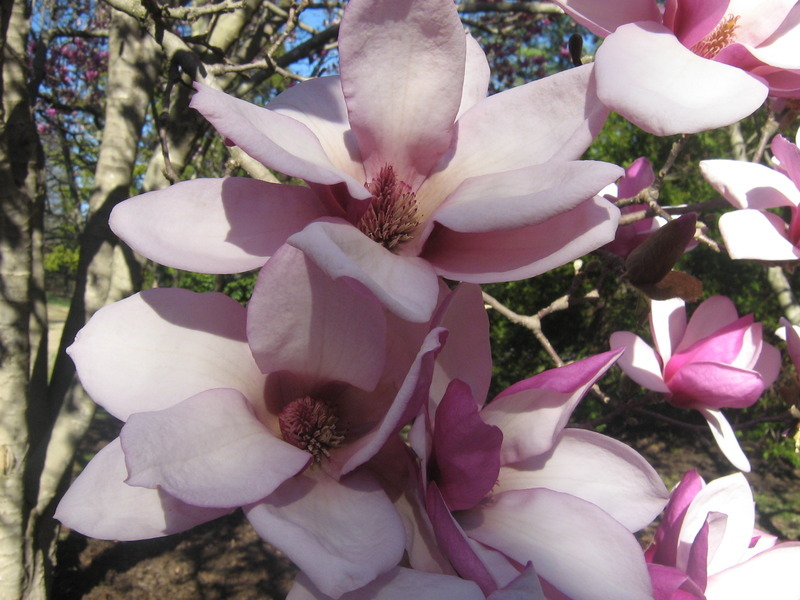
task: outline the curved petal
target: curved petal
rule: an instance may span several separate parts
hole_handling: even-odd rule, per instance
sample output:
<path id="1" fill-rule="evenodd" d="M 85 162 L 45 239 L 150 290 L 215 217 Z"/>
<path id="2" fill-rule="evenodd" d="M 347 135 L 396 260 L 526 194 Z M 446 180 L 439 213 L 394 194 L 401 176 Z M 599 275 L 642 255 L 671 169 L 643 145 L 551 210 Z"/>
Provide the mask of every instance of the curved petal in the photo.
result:
<path id="1" fill-rule="evenodd" d="M 181 532 L 229 513 L 230 509 L 204 508 L 186 504 L 160 490 L 131 486 L 124 482 L 128 475 L 120 442 L 118 437 L 104 447 L 89 463 L 63 496 L 53 517 L 66 526 L 87 536 L 99 539 L 127 541 L 154 538 Z"/>
<path id="2" fill-rule="evenodd" d="M 596 97 L 591 64 L 568 70 L 491 96 L 476 104 L 459 119 L 452 145 L 418 193 L 417 198 L 421 211 L 427 214 L 467 178 L 522 168 L 556 159 L 565 161 L 578 159 L 599 132 L 609 112 Z"/>
<path id="3" fill-rule="evenodd" d="M 705 408 L 698 408 L 699 412 L 705 417 L 718 446 L 727 459 L 737 468 L 745 472 L 750 472 L 750 464 L 743 452 L 736 437 L 735 433 L 721 411 L 715 409 Z"/>
<path id="4" fill-rule="evenodd" d="M 640 157 L 633 161 L 625 170 L 624 176 L 619 180 L 617 198 L 633 198 L 641 191 L 652 185 L 655 180 L 655 174 L 651 162 L 645 157 Z"/>
<path id="5" fill-rule="evenodd" d="M 466 38 L 466 59 L 464 83 L 461 100 L 461 104 L 456 119 L 473 106 L 487 97 L 490 80 L 490 69 L 486 55 L 480 45 L 468 32 Z"/>
<path id="6" fill-rule="evenodd" d="M 752 370 L 762 346 L 762 328 L 761 323 L 755 323 L 751 314 L 740 318 L 687 346 L 682 343 L 683 349 L 673 355 L 664 370 L 664 376 L 668 383 L 674 374 L 688 364 L 701 362 L 712 363 L 720 363 L 741 369 Z M 687 330 L 686 339 L 689 333 L 695 334 L 697 329 L 690 326 Z M 698 322 L 693 315 L 694 323 Z"/>
<path id="7" fill-rule="evenodd" d="M 161 489 L 183 501 L 197 506 L 216 507 L 238 507 L 264 498 L 290 477 L 302 471 L 311 461 L 311 455 L 285 442 L 268 430 L 258 421 L 248 400 L 234 389 L 215 389 L 198 394 L 172 407 L 159 411 L 132 414 L 120 434 L 129 476 L 126 481 L 129 485 Z"/>
<path id="8" fill-rule="evenodd" d="M 739 16 L 738 24 L 741 28 L 737 32 L 737 42 L 753 46 L 770 43 L 768 39 L 775 35 L 781 36 L 784 28 L 788 26 L 791 21 L 790 12 L 797 12 L 796 0 L 731 0 L 728 9 L 728 13 Z"/>
<path id="9" fill-rule="evenodd" d="M 728 12 L 729 0 L 673 0 L 667 2 L 664 17 L 664 25 L 671 29 L 684 46 L 691 48 L 714 30 L 717 25 Z"/>
<path id="10" fill-rule="evenodd" d="M 781 544 L 761 553 L 742 563 L 710 577 L 705 591 L 707 600 L 729 600 L 735 598 L 753 598 L 760 597 L 772 600 L 793 600 L 800 597 L 800 580 L 797 576 L 796 568 L 800 561 L 800 542 Z"/>
<path id="11" fill-rule="evenodd" d="M 685 572 L 670 566 L 649 563 L 647 566 L 652 581 L 655 600 L 707 600 L 703 593 L 703 590 L 694 582 L 689 577 Z"/>
<path id="12" fill-rule="evenodd" d="M 240 100 L 202 84 L 196 83 L 197 92 L 192 98 L 190 106 L 196 109 L 214 126 L 216 130 L 252 157 L 268 167 L 288 175 L 319 184 L 334 185 L 344 182 L 352 198 L 363 199 L 371 197 L 361 181 L 357 180 L 335 166 L 327 155 L 316 135 L 303 123 L 283 114 Z M 312 85 L 307 93 L 316 93 L 317 86 Z"/>
<path id="13" fill-rule="evenodd" d="M 681 528 L 687 511 L 693 500 L 705 484 L 695 469 L 686 472 L 678 484 L 671 492 L 669 501 L 666 507 L 654 536 L 653 546 L 647 551 L 647 561 L 673 567 L 677 564 L 677 555 L 680 544 Z"/>
<path id="14" fill-rule="evenodd" d="M 615 332 L 610 339 L 610 345 L 612 349 L 626 348 L 619 360 L 618 364 L 628 376 L 641 386 L 651 390 L 667 394 L 671 391 L 662 378 L 662 368 L 658 354 L 638 336 L 630 332 Z"/>
<path id="15" fill-rule="evenodd" d="M 500 493 L 515 489 L 545 488 L 569 494 L 585 500 L 603 509 L 632 532 L 638 531 L 652 522 L 662 511 L 669 497 L 669 493 L 657 473 L 641 455 L 626 445 L 611 438 L 594 432 L 575 429 L 564 429 L 550 453 L 502 467 L 494 493 Z"/>
<path id="16" fill-rule="evenodd" d="M 699 163 L 702 176 L 735 207 L 739 209 L 764 209 L 785 206 L 798 206 L 800 202 L 800 191 L 790 178 L 776 170 L 760 164 L 734 160 L 715 159 L 717 160 L 704 160 Z"/>
<path id="17" fill-rule="evenodd" d="M 403 555 L 405 536 L 403 524 L 389 499 L 372 476 L 365 473 L 353 473 L 337 482 L 318 469 L 311 468 L 301 475 L 289 480 L 263 501 L 245 508 L 246 516 L 259 535 L 285 553 L 306 575 L 321 592 L 334 598 L 365 585 L 397 565 Z"/>
<path id="18" fill-rule="evenodd" d="M 650 21 L 661 22 L 661 14 L 657 5 L 653 0 L 607 0 L 601 4 L 594 0 L 553 0 L 580 24 L 586 27 L 596 35 L 604 37 L 616 30 L 619 26 L 627 23 L 639 21 Z"/>
<path id="19" fill-rule="evenodd" d="M 749 115 L 762 105 L 768 92 L 767 86 L 740 69 L 699 57 L 683 46 L 668 29 L 655 23 L 625 24 L 607 38 L 597 51 L 595 57 L 598 97 L 608 106 L 644 130 L 657 135 L 698 132 L 731 124 Z"/>
<path id="20" fill-rule="evenodd" d="M 584 359 L 568 365 L 550 370 L 513 385 L 502 392 L 484 407 L 480 415 L 486 423 L 498 426 L 503 434 L 503 444 L 501 450 L 501 464 L 511 464 L 548 451 L 552 448 L 578 402 L 588 390 L 613 364 L 619 356 L 619 351 L 611 351 Z"/>
<path id="21" fill-rule="evenodd" d="M 325 216 L 326 212 L 312 191 L 307 187 L 274 184 L 246 178 L 198 179 L 178 183 L 165 189 L 143 194 L 120 203 L 111 213 L 109 224 L 114 232 L 139 254 L 166 266 L 203 273 L 237 273 L 261 267 L 285 240 L 315 219 Z"/>
<path id="22" fill-rule="evenodd" d="M 436 306 L 439 290 L 436 274 L 427 262 L 417 257 L 396 255 L 371 240 L 350 224 L 339 220 L 316 221 L 290 238 L 289 243 L 304 252 L 324 271 L 333 278 L 347 277 L 358 281 L 378 297 L 387 308 L 402 318 L 414 322 L 423 322 L 429 320 Z"/>
<path id="23" fill-rule="evenodd" d="M 284 370 L 318 381 L 340 381 L 368 390 L 373 390 L 384 372 L 386 347 L 386 321 L 383 307 L 373 295 L 353 281 L 345 279 L 332 279 L 299 250 L 287 244 L 280 249 L 259 274 L 248 308 L 247 326 L 248 338 L 255 360 L 264 373 Z"/>
<path id="24" fill-rule="evenodd" d="M 101 309 L 78 334 L 68 353 L 75 363 L 83 386 L 95 402 L 123 421 L 132 413 L 164 409 L 204 390 L 222 387 L 234 387 L 251 399 L 262 398 L 264 377 L 258 370 L 245 339 L 245 308 L 229 297 L 217 293 L 201 294 L 181 289 L 162 288 L 145 291 Z"/>
<path id="25" fill-rule="evenodd" d="M 540 488 L 541 489 L 511 491 L 494 495 L 491 504 L 459 513 L 458 518 L 469 536 L 504 553 L 522 565 L 531 560 L 539 575 L 574 600 L 652 599 L 652 588 L 641 548 L 631 533 L 597 506 L 573 496 Z M 609 547 L 615 548 L 613 553 L 607 552 Z"/>
<path id="26" fill-rule="evenodd" d="M 431 3 L 420 0 L 395 0 L 378 4 L 362 0 L 351 0 L 344 13 L 340 27 L 339 44 L 341 80 L 351 126 L 361 149 L 368 182 L 388 163 L 393 166 L 399 178 L 415 190 L 449 145 L 455 120 L 461 101 L 465 75 L 466 37 L 455 6 L 448 2 Z"/>
<path id="27" fill-rule="evenodd" d="M 439 275 L 451 279 L 476 283 L 487 283 L 511 281 L 532 277 L 564 264 L 598 248 L 614 239 L 620 211 L 606 200 L 596 197 L 541 223 L 503 231 L 480 233 L 461 233 L 436 224 L 420 255 L 430 262 Z"/>
<path id="28" fill-rule="evenodd" d="M 655 348 L 663 363 L 666 364 L 670 359 L 674 350 L 678 347 L 685 333 L 687 322 L 685 303 L 679 298 L 661 301 L 650 301 L 651 310 L 649 320 Z"/>
<path id="29" fill-rule="evenodd" d="M 732 259 L 745 259 L 775 261 L 797 260 L 800 256 L 800 249 L 793 245 L 787 236 L 787 224 L 777 215 L 767 212 L 748 209 L 725 213 L 720 217 L 719 224 L 720 231 L 729 254 Z"/>
<path id="30" fill-rule="evenodd" d="M 716 409 L 725 407 L 736 408 L 744 408 L 750 406 L 758 400 L 765 388 L 764 382 L 759 373 L 740 369 L 723 364 L 704 362 L 695 362 L 684 366 L 671 377 L 668 383 L 673 396 L 670 400 L 672 404 L 684 408 L 696 408 L 700 406 Z"/>
<path id="31" fill-rule="evenodd" d="M 432 220 L 456 232 L 492 232 L 541 223 L 572 208 L 594 196 L 604 187 L 622 175 L 624 171 L 619 166 L 597 161 L 551 161 L 547 163 L 515 170 L 484 175 L 467 179 L 451 194 L 432 216 Z"/>
<path id="32" fill-rule="evenodd" d="M 696 308 L 691 317 L 679 345 L 675 348 L 675 352 L 682 352 L 700 340 L 713 336 L 720 330 L 730 325 L 739 319 L 738 313 L 734 304 L 727 296 L 712 296 L 704 301 Z"/>

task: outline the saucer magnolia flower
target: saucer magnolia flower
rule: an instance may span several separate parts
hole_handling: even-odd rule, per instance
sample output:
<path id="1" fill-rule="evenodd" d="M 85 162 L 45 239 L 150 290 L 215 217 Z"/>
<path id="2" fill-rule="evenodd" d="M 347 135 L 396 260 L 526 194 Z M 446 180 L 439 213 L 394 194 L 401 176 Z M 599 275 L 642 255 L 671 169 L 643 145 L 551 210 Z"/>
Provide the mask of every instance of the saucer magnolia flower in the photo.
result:
<path id="1" fill-rule="evenodd" d="M 666 394 L 668 402 L 679 408 L 696 409 L 705 417 L 720 448 L 733 465 L 744 471 L 749 471 L 750 466 L 738 443 L 735 434 L 720 409 L 725 407 L 740 408 L 751 406 L 776 379 L 780 368 L 781 360 L 778 350 L 762 340 L 762 324 L 754 322 L 752 314 L 739 318 L 734 304 L 726 297 L 714 296 L 701 303 L 687 323 L 685 305 L 682 300 L 651 301 L 650 326 L 656 349 L 651 348 L 638 336 L 629 332 L 616 332 L 610 337 L 611 348 L 626 348 L 618 363 L 629 377 L 645 388 Z"/>
<path id="2" fill-rule="evenodd" d="M 706 160 L 699 163 L 704 178 L 737 209 L 722 215 L 719 221 L 720 231 L 729 254 L 734 259 L 750 259 L 772 261 L 799 260 L 800 254 L 800 149 L 780 134 L 772 140 L 771 147 L 774 157 L 778 162 L 775 170 L 760 164 L 729 160 Z M 788 207 L 790 216 L 789 223 L 767 209 Z"/>
<path id="3" fill-rule="evenodd" d="M 574 408 L 594 382 L 613 364 L 620 352 L 612 351 L 546 372 L 512 386 L 488 403 L 476 402 L 468 384 L 454 379 L 438 405 L 433 405 L 416 420 L 408 439 L 419 460 L 418 479 L 408 484 L 417 491 L 428 521 L 417 521 L 418 532 L 408 537 L 417 541 L 407 549 L 411 566 L 422 570 L 452 572 L 477 583 L 483 593 L 490 598 L 521 575 L 522 565 L 531 564 L 546 595 L 582 600 L 651 598 L 649 581 L 640 548 L 632 533 L 650 523 L 666 502 L 667 492 L 658 476 L 640 455 L 620 442 L 590 431 L 563 428 Z M 432 550 L 424 544 L 429 526 L 437 546 Z M 415 509 L 398 507 L 408 522 L 414 520 Z M 435 557 L 444 556 L 444 566 Z"/>
<path id="4" fill-rule="evenodd" d="M 284 347 L 283 362 L 272 361 L 266 352 L 258 357 L 260 369 L 247 342 L 245 308 L 222 294 L 198 294 L 180 289 L 152 289 L 104 308 L 93 317 L 69 349 L 82 383 L 94 400 L 125 423 L 120 435 L 94 458 L 63 497 L 55 517 L 68 526 L 91 537 L 126 540 L 150 538 L 182 531 L 241 507 L 257 532 L 298 564 L 319 589 L 334 598 L 362 586 L 397 564 L 404 552 L 405 532 L 398 513 L 365 463 L 412 417 L 427 398 L 435 358 L 447 332 L 438 326 L 418 341 L 414 355 L 387 363 L 386 339 L 400 334 L 387 324 L 384 307 L 361 287 L 346 280 L 331 280 L 294 248 L 286 247 L 274 256 L 276 269 L 288 261 L 281 287 L 285 307 L 292 307 L 291 317 L 267 324 L 274 345 Z"/>
<path id="5" fill-rule="evenodd" d="M 773 600 L 794 600 L 800 596 L 800 580 L 797 576 L 797 566 L 800 562 L 800 542 L 776 544 L 777 539 L 754 528 L 754 501 L 749 485 L 741 472 L 705 483 L 694 469 L 685 475 L 673 492 L 651 545 L 645 553 L 652 580 L 656 600 L 731 600 L 761 598 Z"/>
<path id="6" fill-rule="evenodd" d="M 606 38 L 595 54 L 598 97 L 608 106 L 646 131 L 659 135 L 696 132 L 728 125 L 747 116 L 759 108 L 767 96 L 797 97 L 800 92 L 800 56 L 795 49 L 799 36 L 797 0 L 667 0 L 663 11 L 655 0 L 553 0 L 596 35 Z"/>
<path id="7" fill-rule="evenodd" d="M 267 167 L 306 182 L 309 186 L 279 185 L 241 178 L 192 180 L 120 203 L 110 218 L 112 229 L 136 251 L 162 264 L 195 271 L 221 273 L 259 268 L 287 239 L 333 277 L 345 276 L 362 282 L 398 315 L 410 321 L 426 322 L 436 306 L 439 277 L 478 283 L 528 278 L 565 263 L 611 240 L 616 226 L 617 209 L 595 194 L 621 174 L 620 168 L 606 163 L 577 160 L 600 130 L 608 111 L 596 98 L 591 81 L 592 66 L 574 69 L 488 97 L 489 69 L 484 53 L 464 29 L 452 0 L 351 0 L 344 11 L 339 36 L 340 76 L 318 78 L 295 85 L 261 108 L 200 84 L 191 103 L 224 137 Z"/>

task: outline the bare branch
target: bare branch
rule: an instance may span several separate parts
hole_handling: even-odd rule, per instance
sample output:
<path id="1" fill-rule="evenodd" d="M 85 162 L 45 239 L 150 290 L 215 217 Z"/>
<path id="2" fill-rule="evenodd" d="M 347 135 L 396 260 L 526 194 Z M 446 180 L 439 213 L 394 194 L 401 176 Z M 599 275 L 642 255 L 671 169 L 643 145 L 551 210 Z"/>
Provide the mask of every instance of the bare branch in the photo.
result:
<path id="1" fill-rule="evenodd" d="M 548 2 L 506 2 L 470 1 L 457 4 L 458 11 L 462 13 L 491 12 L 511 12 L 533 14 L 564 14 L 564 12 L 560 7 Z"/>

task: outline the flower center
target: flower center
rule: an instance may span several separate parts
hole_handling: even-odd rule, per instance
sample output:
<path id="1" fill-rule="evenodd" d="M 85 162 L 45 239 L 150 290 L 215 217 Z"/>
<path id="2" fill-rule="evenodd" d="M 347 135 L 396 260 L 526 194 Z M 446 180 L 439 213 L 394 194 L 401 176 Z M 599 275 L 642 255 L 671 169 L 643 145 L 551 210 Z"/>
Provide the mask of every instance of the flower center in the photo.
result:
<path id="1" fill-rule="evenodd" d="M 398 180 L 393 167 L 387 164 L 381 170 L 378 176 L 365 186 L 372 195 L 369 207 L 359 220 L 357 224 L 358 229 L 374 241 L 382 245 L 387 249 L 392 250 L 402 243 L 411 239 L 414 231 L 419 223 L 417 215 L 417 205 L 415 195 L 406 183 Z"/>
<path id="2" fill-rule="evenodd" d="M 735 42 L 736 38 L 736 30 L 740 27 L 738 24 L 739 16 L 729 15 L 719 23 L 712 32 L 692 47 L 691 51 L 699 56 L 709 59 L 714 59 L 721 50 Z"/>
<path id="3" fill-rule="evenodd" d="M 345 436 L 337 428 L 339 420 L 330 406 L 326 403 L 307 396 L 290 401 L 283 409 L 279 416 L 279 425 L 284 441 L 312 454 L 316 463 L 321 462 L 321 456 L 330 457 L 330 449 L 341 446 Z"/>

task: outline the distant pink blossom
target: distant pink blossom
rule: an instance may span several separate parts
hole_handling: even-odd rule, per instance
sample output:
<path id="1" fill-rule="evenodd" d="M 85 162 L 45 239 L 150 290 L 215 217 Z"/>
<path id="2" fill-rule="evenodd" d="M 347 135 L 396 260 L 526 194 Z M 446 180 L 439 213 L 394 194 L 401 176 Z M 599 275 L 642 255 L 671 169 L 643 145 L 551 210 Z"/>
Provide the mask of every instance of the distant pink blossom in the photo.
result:
<path id="1" fill-rule="evenodd" d="M 312 79 L 287 89 L 264 108 L 237 99 L 199 83 L 191 104 L 231 143 L 270 168 L 306 182 L 309 187 L 273 184 L 244 178 L 191 180 L 120 203 L 111 216 L 112 229 L 138 252 L 162 264 L 200 272 L 225 273 L 260 268 L 284 241 L 304 251 L 329 275 L 359 280 L 403 319 L 426 322 L 437 304 L 438 276 L 476 283 L 516 280 L 540 274 L 601 246 L 612 238 L 619 211 L 596 193 L 620 175 L 620 168 L 606 163 L 578 160 L 600 129 L 608 113 L 594 93 L 591 65 L 573 69 L 488 97 L 489 67 L 482 49 L 464 30 L 453 0 L 351 0 L 345 8 L 339 36 L 340 76 Z"/>
<path id="2" fill-rule="evenodd" d="M 793 0 L 667 0 L 663 10 L 655 0 L 554 0 L 573 17 L 597 35 L 606 38 L 595 54 L 598 96 L 607 105 L 641 128 L 656 134 L 691 133 L 724 126 L 742 119 L 756 110 L 768 95 L 779 97 L 798 97 L 800 93 L 800 57 L 796 50 L 800 34 L 800 6 Z"/>
<path id="3" fill-rule="evenodd" d="M 603 196 L 614 202 L 618 200 L 633 198 L 640 192 L 650 186 L 655 181 L 655 175 L 650 161 L 645 157 L 640 157 L 632 162 L 625 170 L 625 174 L 616 184 L 612 184 L 602 191 Z M 618 227 L 613 241 L 602 248 L 624 259 L 635 248 L 643 242 L 662 225 L 663 220 L 659 221 L 656 217 L 648 217 L 627 225 L 622 225 Z M 646 210 L 646 206 L 640 205 L 632 205 L 621 208 L 621 215 L 630 214 Z"/>
<path id="4" fill-rule="evenodd" d="M 687 324 L 685 304 L 682 300 L 651 301 L 650 326 L 656 350 L 632 332 L 616 332 L 610 337 L 611 348 L 626 348 L 618 363 L 628 376 L 643 387 L 665 394 L 668 402 L 679 408 L 698 410 L 705 418 L 722 452 L 739 470 L 750 471 L 749 463 L 739 445 L 734 432 L 722 413 L 721 408 L 743 408 L 753 405 L 778 376 L 781 360 L 778 350 L 762 340 L 762 324 L 754 322 L 752 314 L 739 318 L 734 304 L 726 297 L 714 296 L 700 304 Z"/>
<path id="5" fill-rule="evenodd" d="M 800 169 L 800 148 L 779 134 L 772 139 L 771 149 L 777 162 L 774 169 L 761 164 L 730 160 L 706 160 L 700 162 L 701 171 L 706 180 L 737 209 L 723 214 L 719 221 L 720 231 L 729 254 L 734 259 L 748 259 L 772 261 L 800 260 Z M 790 216 L 788 223 L 778 215 L 768 210 L 787 206 Z"/>
<path id="6" fill-rule="evenodd" d="M 793 600 L 800 597 L 800 581 L 796 569 L 800 561 L 800 542 L 776 544 L 776 538 L 754 528 L 754 499 L 746 479 L 739 473 L 720 478 L 706 484 L 695 470 L 687 473 L 673 491 L 651 546 L 647 549 L 646 554 L 656 600 L 729 600 L 763 598 L 773 600 Z"/>

